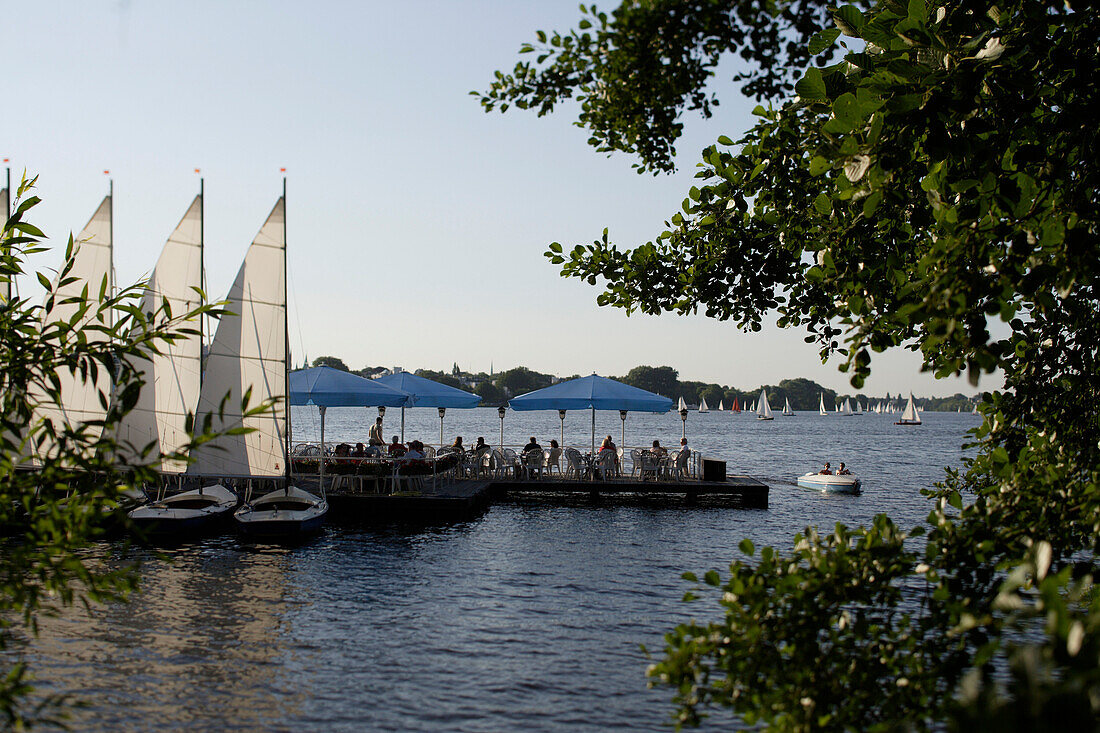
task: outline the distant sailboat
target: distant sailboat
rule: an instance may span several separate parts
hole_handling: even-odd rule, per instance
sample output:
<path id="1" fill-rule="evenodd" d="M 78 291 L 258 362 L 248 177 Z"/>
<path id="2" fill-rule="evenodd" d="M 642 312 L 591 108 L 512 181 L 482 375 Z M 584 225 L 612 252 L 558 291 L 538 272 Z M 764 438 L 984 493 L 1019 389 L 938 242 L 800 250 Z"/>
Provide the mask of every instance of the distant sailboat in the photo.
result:
<path id="1" fill-rule="evenodd" d="M 742 412 L 739 401 L 739 397 L 735 397 L 735 398 L 731 407 L 731 412 L 738 413 Z"/>
<path id="2" fill-rule="evenodd" d="M 717 408 L 717 411 L 725 411 L 724 402 L 724 400 L 720 400 L 719 404 Z"/>
<path id="3" fill-rule="evenodd" d="M 700 404 L 698 408 L 698 413 L 709 413 L 709 408 L 705 399 L 705 397 L 700 397 Z"/>
<path id="4" fill-rule="evenodd" d="M 785 416 L 793 416 L 794 414 L 789 402 L 789 398 L 785 398 L 784 407 L 781 414 Z"/>
<path id="5" fill-rule="evenodd" d="M 772 412 L 767 399 L 766 390 L 762 389 L 760 397 L 757 403 L 756 416 L 757 414 L 757 420 L 773 420 Z"/>
<path id="6" fill-rule="evenodd" d="M 843 416 L 850 416 L 854 415 L 850 403 L 850 399 L 846 398 L 842 406 L 840 413 Z"/>
<path id="7" fill-rule="evenodd" d="M 683 411 L 688 409 L 687 405 L 683 397 L 681 396 L 678 403 L 677 411 Z"/>
<path id="8" fill-rule="evenodd" d="M 823 393 L 821 393 L 819 400 L 819 415 L 825 416 L 829 414 L 826 409 L 823 397 Z"/>
<path id="9" fill-rule="evenodd" d="M 895 422 L 896 425 L 921 425 L 921 420 L 917 412 L 913 395 L 911 392 L 905 409 L 899 421 Z"/>

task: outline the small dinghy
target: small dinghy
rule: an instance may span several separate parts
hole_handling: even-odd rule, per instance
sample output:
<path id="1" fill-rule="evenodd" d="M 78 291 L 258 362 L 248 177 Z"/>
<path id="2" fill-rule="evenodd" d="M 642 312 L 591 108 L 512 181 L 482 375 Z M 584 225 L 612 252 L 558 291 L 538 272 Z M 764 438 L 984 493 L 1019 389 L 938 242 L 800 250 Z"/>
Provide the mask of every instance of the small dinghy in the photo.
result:
<path id="1" fill-rule="evenodd" d="M 812 489 L 827 493 L 850 494 L 859 494 L 861 489 L 861 482 L 858 476 L 852 475 L 841 475 L 809 473 L 797 478 L 797 483 L 800 487 Z"/>
<path id="2" fill-rule="evenodd" d="M 195 534 L 212 528 L 228 518 L 239 502 L 236 494 L 221 484 L 217 484 L 164 497 L 147 503 L 129 512 L 129 518 L 137 530 L 156 535 L 175 534 Z"/>
<path id="3" fill-rule="evenodd" d="M 288 485 L 284 488 L 277 489 L 241 506 L 234 514 L 238 527 L 247 534 L 256 536 L 279 537 L 291 537 L 304 535 L 321 529 L 328 510 L 327 500 L 294 486 Z"/>

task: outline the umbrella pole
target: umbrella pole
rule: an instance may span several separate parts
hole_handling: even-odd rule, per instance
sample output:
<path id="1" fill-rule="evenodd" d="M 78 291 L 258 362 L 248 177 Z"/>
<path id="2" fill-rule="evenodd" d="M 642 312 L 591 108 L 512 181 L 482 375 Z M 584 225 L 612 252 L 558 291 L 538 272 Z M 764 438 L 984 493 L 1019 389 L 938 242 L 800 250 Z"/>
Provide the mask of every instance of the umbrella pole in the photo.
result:
<path id="1" fill-rule="evenodd" d="M 319 475 L 319 486 L 322 498 L 325 494 L 324 484 L 325 464 L 325 451 L 324 447 L 325 429 L 325 424 L 326 406 L 319 406 L 321 421 L 321 433 Z"/>
<path id="2" fill-rule="evenodd" d="M 591 432 L 591 451 L 594 455 L 595 451 L 595 409 L 593 405 L 591 412 L 591 423 L 592 427 Z"/>
<path id="3" fill-rule="evenodd" d="M 406 407 L 402 406 L 401 411 L 401 443 L 404 444 L 405 440 L 405 408 Z"/>

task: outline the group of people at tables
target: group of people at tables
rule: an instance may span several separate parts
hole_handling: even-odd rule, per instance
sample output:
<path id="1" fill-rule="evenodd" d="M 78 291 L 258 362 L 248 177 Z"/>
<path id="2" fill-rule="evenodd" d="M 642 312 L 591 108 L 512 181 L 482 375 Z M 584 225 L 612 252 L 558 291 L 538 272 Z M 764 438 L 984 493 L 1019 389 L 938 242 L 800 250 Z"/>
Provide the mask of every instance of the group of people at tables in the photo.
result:
<path id="1" fill-rule="evenodd" d="M 354 447 L 347 443 L 340 443 L 334 450 L 334 457 L 356 459 L 369 457 L 414 460 L 424 459 L 428 456 L 424 444 L 414 439 L 405 444 L 394 434 L 388 443 L 382 439 L 382 419 L 380 416 L 370 430 L 367 444 L 356 443 Z M 532 435 L 520 452 L 526 464 L 531 462 L 536 453 L 540 458 L 540 465 L 557 464 L 563 450 L 555 439 L 550 439 L 550 449 L 546 452 Z M 480 457 L 492 451 L 492 447 L 486 443 L 484 437 L 477 437 L 475 446 L 468 448 L 464 445 L 462 436 L 457 436 L 451 446 L 441 449 L 441 453 L 456 453 L 465 458 L 473 456 Z M 619 459 L 618 449 L 611 436 L 607 435 L 601 442 L 600 446 L 590 458 L 593 465 L 601 465 L 609 451 L 617 463 Z M 642 451 L 657 459 L 666 459 L 669 455 L 668 450 L 660 444 L 660 440 L 653 440 L 651 448 Z M 687 438 L 681 438 L 679 451 L 689 450 Z"/>

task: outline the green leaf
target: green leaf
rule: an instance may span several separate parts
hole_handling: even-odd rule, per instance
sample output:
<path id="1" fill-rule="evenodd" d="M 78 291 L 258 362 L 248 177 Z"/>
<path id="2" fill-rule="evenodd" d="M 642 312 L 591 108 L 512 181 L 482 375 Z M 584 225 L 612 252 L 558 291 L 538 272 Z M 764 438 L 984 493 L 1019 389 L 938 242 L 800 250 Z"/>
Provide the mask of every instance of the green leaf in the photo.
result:
<path id="1" fill-rule="evenodd" d="M 825 217 L 832 212 L 832 202 L 830 197 L 822 191 L 814 200 L 814 206 L 818 213 Z"/>
<path id="2" fill-rule="evenodd" d="M 818 55 L 833 45 L 840 35 L 840 30 L 836 28 L 828 28 L 814 34 L 808 45 L 808 52 L 812 55 Z"/>
<path id="3" fill-rule="evenodd" d="M 843 5 L 833 14 L 833 18 L 839 30 L 850 37 L 861 37 L 861 30 L 864 25 L 864 19 L 863 15 L 859 9 L 852 5 Z"/>
<path id="4" fill-rule="evenodd" d="M 804 75 L 796 84 L 795 89 L 800 98 L 806 101 L 820 101 L 826 99 L 826 88 L 820 70 L 816 68 L 812 67 L 807 69 Z"/>
<path id="5" fill-rule="evenodd" d="M 755 551 L 754 544 L 749 538 L 745 538 L 740 541 L 739 546 L 740 551 L 746 555 L 753 556 Z"/>
<path id="6" fill-rule="evenodd" d="M 831 169 L 832 164 L 822 156 L 818 155 L 810 159 L 809 168 L 809 172 L 811 176 L 818 176 Z"/>

